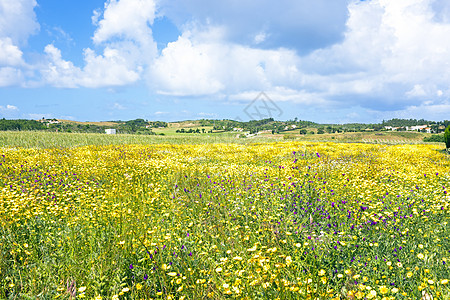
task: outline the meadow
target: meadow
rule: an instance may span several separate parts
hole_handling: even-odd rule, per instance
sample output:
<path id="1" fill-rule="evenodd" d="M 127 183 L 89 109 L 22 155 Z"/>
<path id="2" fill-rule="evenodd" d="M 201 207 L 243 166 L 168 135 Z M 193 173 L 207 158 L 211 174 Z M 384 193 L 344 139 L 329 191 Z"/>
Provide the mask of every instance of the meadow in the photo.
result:
<path id="1" fill-rule="evenodd" d="M 226 137 L 216 142 L 206 139 L 93 135 L 18 133 L 0 133 L 0 150 L 0 299 L 314 299 L 450 299 L 450 213 L 450 159 L 441 145 L 382 145 L 378 144 L 256 140 L 252 142 Z"/>

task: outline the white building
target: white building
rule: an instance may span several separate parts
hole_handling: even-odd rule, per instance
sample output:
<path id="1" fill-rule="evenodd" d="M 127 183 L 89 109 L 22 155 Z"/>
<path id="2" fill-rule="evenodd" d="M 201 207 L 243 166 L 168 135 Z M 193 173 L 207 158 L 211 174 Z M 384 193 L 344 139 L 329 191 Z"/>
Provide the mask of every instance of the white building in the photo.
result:
<path id="1" fill-rule="evenodd" d="M 105 133 L 108 134 L 116 134 L 116 129 L 105 129 Z"/>
<path id="2" fill-rule="evenodd" d="M 428 125 L 420 125 L 416 126 L 406 127 L 406 130 L 411 131 L 422 131 L 420 130 L 424 129 L 428 127 Z"/>

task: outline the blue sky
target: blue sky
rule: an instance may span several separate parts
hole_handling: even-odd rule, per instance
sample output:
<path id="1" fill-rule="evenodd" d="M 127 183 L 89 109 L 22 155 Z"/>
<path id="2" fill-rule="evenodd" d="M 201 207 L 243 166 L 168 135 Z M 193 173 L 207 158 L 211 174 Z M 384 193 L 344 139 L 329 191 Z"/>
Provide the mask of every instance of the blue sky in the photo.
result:
<path id="1" fill-rule="evenodd" d="M 276 118 L 282 120 L 295 118 L 325 123 L 374 122 L 392 118 L 423 118 L 433 120 L 450 119 L 450 3 L 446 0 L 313 0 L 290 0 L 268 1 L 235 0 L 217 1 L 195 0 L 97 0 L 82 1 L 61 0 L 0 0 L 0 118 L 58 118 L 86 121 L 143 119 L 171 121 L 204 118 L 248 120 L 253 117 L 245 113 L 248 106 L 257 105 L 253 100 L 263 91 L 280 110 Z"/>

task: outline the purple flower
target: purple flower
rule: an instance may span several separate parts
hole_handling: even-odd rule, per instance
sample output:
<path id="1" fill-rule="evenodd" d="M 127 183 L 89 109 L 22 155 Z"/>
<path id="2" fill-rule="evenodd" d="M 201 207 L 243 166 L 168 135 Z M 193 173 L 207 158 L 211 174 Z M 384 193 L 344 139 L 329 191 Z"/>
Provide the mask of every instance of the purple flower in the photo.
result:
<path id="1" fill-rule="evenodd" d="M 148 279 L 148 275 L 146 273 L 143 278 L 144 282 L 145 281 Z"/>
<path id="2" fill-rule="evenodd" d="M 130 271 L 132 268 L 133 270 L 133 265 L 131 263 L 129 266 Z"/>

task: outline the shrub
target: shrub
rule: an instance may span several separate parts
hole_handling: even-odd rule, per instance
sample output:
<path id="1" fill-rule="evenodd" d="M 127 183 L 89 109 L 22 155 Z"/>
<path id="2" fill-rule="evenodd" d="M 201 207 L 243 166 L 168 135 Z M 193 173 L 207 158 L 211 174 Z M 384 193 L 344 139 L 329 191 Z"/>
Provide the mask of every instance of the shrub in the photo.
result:
<path id="1" fill-rule="evenodd" d="M 440 134 L 434 134 L 428 137 L 424 137 L 423 140 L 425 142 L 444 142 L 444 135 Z"/>
<path id="2" fill-rule="evenodd" d="M 450 147 L 450 125 L 445 129 L 444 136 L 444 141 L 447 149 L 449 149 Z"/>

